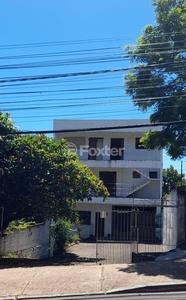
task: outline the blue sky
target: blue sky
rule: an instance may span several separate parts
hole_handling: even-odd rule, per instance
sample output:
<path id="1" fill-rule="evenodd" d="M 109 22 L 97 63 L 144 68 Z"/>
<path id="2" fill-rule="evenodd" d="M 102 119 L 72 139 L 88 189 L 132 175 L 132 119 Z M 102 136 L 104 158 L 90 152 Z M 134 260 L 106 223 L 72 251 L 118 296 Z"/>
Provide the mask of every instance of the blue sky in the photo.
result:
<path id="1" fill-rule="evenodd" d="M 0 22 L 0 66 L 4 66 L 0 70 L 0 79 L 21 78 L 28 76 L 63 74 L 109 70 L 130 67 L 130 62 L 123 59 L 123 46 L 130 43 L 135 44 L 136 38 L 140 36 L 144 26 L 148 24 L 154 24 L 155 14 L 150 0 L 96 0 L 92 1 L 84 0 L 49 0 L 15 1 L 7 0 L 0 2 L 1 17 Z M 106 74 L 71 76 L 46 80 L 18 81 L 4 83 L 0 82 L 1 90 L 0 96 L 1 110 L 10 112 L 12 118 L 16 125 L 22 130 L 52 129 L 54 118 L 72 118 L 76 119 L 90 118 L 119 119 L 123 118 L 138 119 L 148 118 L 149 113 L 144 114 L 134 107 L 130 99 L 124 94 L 123 78 L 124 72 L 113 72 Z M 171 163 L 180 171 L 181 162 L 172 162 L 164 153 L 164 167 L 169 167 Z M 25 66 L 30 63 L 32 67 Z M 102 61 L 105 56 L 107 61 Z"/>

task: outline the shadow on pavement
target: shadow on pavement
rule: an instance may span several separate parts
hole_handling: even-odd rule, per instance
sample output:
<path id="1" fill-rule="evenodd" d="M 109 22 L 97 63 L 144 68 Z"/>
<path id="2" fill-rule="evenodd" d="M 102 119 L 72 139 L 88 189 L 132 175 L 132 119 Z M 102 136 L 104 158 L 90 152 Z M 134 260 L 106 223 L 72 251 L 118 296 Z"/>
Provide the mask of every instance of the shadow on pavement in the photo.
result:
<path id="1" fill-rule="evenodd" d="M 136 263 L 129 265 L 125 268 L 120 268 L 119 271 L 127 273 L 137 273 L 138 275 L 153 276 L 165 276 L 174 279 L 182 280 L 186 280 L 186 258 L 182 258 L 184 259 L 174 260 L 160 261 L 141 263 Z"/>
<path id="2" fill-rule="evenodd" d="M 73 253 L 66 253 L 68 254 L 56 255 L 55 257 L 42 259 L 37 259 L 17 258 L 0 258 L 0 269 L 10 268 L 14 268 L 25 267 L 25 268 L 30 267 L 34 267 L 53 266 L 59 266 L 63 265 L 66 266 L 73 265 L 81 263 L 96 263 L 96 259 L 88 258 L 81 257 Z"/>

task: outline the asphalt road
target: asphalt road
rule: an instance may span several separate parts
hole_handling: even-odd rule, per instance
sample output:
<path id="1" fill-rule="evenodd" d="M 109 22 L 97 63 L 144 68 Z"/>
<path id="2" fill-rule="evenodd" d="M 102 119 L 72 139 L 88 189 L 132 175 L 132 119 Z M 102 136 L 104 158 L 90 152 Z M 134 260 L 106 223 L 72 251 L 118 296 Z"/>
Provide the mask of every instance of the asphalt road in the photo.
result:
<path id="1" fill-rule="evenodd" d="M 131 294 L 125 295 L 127 294 L 113 295 L 103 295 L 87 296 L 83 296 L 69 297 L 55 297 L 55 300 L 82 300 L 80 299 L 87 300 L 133 300 L 160 300 L 158 299 L 167 300 L 185 300 L 186 298 L 186 293 L 184 292 L 178 292 L 174 293 L 163 293 L 143 294 Z M 53 300 L 53 298 L 48 297 L 47 300 Z M 40 300 L 46 300 L 46 298 L 40 298 Z M 30 296 L 29 300 L 33 299 Z M 34 297 L 33 300 L 36 300 Z"/>

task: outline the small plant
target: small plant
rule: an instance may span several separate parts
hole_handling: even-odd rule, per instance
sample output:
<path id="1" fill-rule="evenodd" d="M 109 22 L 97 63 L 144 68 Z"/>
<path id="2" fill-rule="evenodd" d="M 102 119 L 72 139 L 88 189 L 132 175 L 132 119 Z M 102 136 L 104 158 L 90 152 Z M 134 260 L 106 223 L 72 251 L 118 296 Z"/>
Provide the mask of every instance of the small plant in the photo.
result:
<path id="1" fill-rule="evenodd" d="M 22 219 L 20 220 L 15 220 L 11 221 L 7 227 L 4 231 L 3 233 L 5 234 L 9 234 L 13 233 L 13 230 L 22 230 L 28 228 L 29 228 L 37 223 L 33 222 L 35 221 L 27 222 L 26 223 L 25 219 Z"/>
<path id="2" fill-rule="evenodd" d="M 72 244 L 76 244 L 79 243 L 80 239 L 79 235 L 77 233 L 75 234 L 70 237 L 70 241 Z"/>
<path id="3" fill-rule="evenodd" d="M 11 252 L 7 254 L 7 257 L 10 258 L 17 258 L 17 255 L 15 253 L 11 253 Z"/>

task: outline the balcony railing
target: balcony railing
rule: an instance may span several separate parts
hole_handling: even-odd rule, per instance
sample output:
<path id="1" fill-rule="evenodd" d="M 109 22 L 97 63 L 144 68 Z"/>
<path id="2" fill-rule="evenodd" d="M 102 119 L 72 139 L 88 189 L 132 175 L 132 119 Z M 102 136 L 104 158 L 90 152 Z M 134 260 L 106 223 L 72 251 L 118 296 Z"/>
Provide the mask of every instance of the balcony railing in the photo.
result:
<path id="1" fill-rule="evenodd" d="M 110 194 L 110 196 L 108 197 L 115 198 L 126 197 L 131 195 L 131 196 L 136 192 L 150 183 L 152 181 L 146 181 L 138 185 L 129 184 L 123 185 L 125 184 L 118 183 L 115 185 L 111 185 L 107 186 L 106 184 L 108 190 Z"/>
<path id="2" fill-rule="evenodd" d="M 161 156 L 156 154 L 157 155 L 153 155 L 149 153 L 142 154 L 134 150 L 134 152 L 128 153 L 129 152 L 124 152 L 124 154 L 120 155 L 115 155 L 117 156 L 110 155 L 108 151 L 105 151 L 105 155 L 104 152 L 97 155 L 90 156 L 88 152 L 88 149 L 84 149 L 87 151 L 83 151 L 82 149 L 77 149 L 77 151 L 76 151 L 80 160 L 88 162 L 88 161 L 98 163 L 96 162 L 103 161 L 107 162 L 109 161 L 115 163 L 113 162 L 118 162 L 137 161 L 148 161 L 161 162 Z"/>

